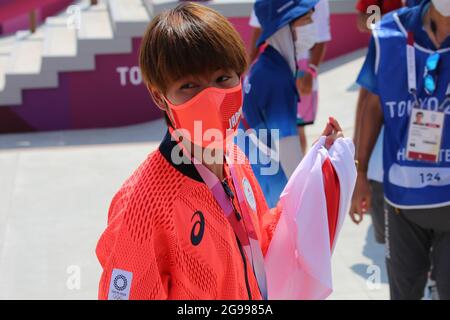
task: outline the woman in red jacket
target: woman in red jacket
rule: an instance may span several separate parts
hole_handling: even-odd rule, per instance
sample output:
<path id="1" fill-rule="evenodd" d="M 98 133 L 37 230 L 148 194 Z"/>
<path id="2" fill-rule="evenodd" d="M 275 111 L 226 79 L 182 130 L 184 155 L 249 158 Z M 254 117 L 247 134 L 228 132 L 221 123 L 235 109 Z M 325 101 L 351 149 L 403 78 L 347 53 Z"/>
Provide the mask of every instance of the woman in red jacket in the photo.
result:
<path id="1" fill-rule="evenodd" d="M 108 215 L 108 226 L 98 242 L 96 253 L 103 268 L 99 289 L 99 299 L 261 299 L 267 297 L 263 259 L 280 215 L 280 209 L 269 209 L 245 155 L 232 142 L 241 115 L 242 99 L 241 77 L 247 68 L 246 51 L 238 34 L 224 16 L 204 6 L 186 2 L 157 16 L 150 24 L 142 41 L 140 63 L 143 76 L 153 99 L 163 111 L 168 125 L 168 131 L 158 150 L 149 155 L 113 198 Z M 324 134 L 328 136 L 330 144 L 341 135 L 338 123 L 333 120 L 328 124 Z"/>

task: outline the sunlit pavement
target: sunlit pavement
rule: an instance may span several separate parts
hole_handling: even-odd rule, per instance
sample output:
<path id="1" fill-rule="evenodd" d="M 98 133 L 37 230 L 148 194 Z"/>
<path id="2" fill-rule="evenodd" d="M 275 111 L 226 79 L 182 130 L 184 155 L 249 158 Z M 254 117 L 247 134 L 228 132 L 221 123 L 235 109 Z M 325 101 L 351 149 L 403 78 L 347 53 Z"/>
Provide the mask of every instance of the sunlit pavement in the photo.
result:
<path id="1" fill-rule="evenodd" d="M 109 202 L 122 183 L 148 154 L 156 148 L 165 131 L 163 122 L 159 120 L 154 122 L 122 128 L 25 134 L 0 135 L 0 299 L 95 299 L 101 269 L 95 254 L 96 243 L 105 226 Z M 346 218 L 333 258 L 334 291 L 329 299 L 388 299 L 388 289 L 384 261 L 384 247 L 375 243 L 369 216 L 362 223 L 358 227 Z M 319 117 L 316 125 L 306 128 L 310 144 L 320 135 L 329 115 L 333 115 L 340 121 L 346 136 L 352 136 L 357 89 L 354 80 L 361 65 L 364 52 L 360 51 L 325 64 L 320 75 L 320 98 Z"/>

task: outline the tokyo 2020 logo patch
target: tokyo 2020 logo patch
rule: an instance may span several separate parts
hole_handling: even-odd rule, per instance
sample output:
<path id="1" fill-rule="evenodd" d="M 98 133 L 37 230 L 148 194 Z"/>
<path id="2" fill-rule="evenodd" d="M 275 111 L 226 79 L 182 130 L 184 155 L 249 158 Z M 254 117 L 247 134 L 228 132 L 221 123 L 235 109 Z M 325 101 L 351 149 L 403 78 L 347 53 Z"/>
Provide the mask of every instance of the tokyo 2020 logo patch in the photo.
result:
<path id="1" fill-rule="evenodd" d="M 119 269 L 113 269 L 112 272 L 108 296 L 108 300 L 128 300 L 130 295 L 130 290 L 132 283 L 133 273 L 128 271 Z"/>
<path id="2" fill-rule="evenodd" d="M 118 274 L 114 279 L 114 280 L 113 284 L 116 290 L 121 291 L 125 290 L 127 286 L 128 285 L 127 280 L 125 276 L 121 274 Z"/>

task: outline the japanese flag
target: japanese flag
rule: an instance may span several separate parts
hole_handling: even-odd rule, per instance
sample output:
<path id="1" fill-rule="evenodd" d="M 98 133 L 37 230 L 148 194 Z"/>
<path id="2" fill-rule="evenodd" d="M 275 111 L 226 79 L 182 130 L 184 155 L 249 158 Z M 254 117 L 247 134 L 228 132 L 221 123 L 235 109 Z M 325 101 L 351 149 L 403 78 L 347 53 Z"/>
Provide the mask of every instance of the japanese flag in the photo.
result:
<path id="1" fill-rule="evenodd" d="M 345 216 L 349 211 L 351 199 L 356 180 L 356 168 L 354 162 L 354 146 L 350 138 L 343 138 L 337 139 L 329 150 L 324 147 L 325 137 L 321 137 L 304 158 L 293 173 L 280 197 L 282 212 L 273 237 L 269 246 L 265 259 L 269 299 L 324 299 L 332 293 L 332 281 L 331 258 L 334 247 Z"/>

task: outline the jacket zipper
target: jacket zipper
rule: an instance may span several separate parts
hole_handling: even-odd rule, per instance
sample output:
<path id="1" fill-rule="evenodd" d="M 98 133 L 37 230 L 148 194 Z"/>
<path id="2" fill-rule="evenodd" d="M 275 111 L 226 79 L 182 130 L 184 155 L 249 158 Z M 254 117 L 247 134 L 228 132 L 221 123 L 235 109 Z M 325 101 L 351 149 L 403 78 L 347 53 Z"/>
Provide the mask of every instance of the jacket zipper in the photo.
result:
<path id="1" fill-rule="evenodd" d="M 225 192 L 230 199 L 231 203 L 233 207 L 233 210 L 235 213 L 237 220 L 240 221 L 241 219 L 242 218 L 233 201 L 235 196 L 233 192 L 226 179 L 225 178 L 222 182 L 223 187 L 225 191 Z"/>
<path id="2" fill-rule="evenodd" d="M 247 270 L 247 261 L 241 244 L 237 236 L 236 237 L 236 238 L 241 256 L 243 260 L 244 267 L 245 281 L 247 291 L 249 300 L 253 300 L 252 298 L 251 291 L 249 283 L 248 275 Z"/>
<path id="3" fill-rule="evenodd" d="M 249 300 L 252 300 L 251 290 L 250 288 L 248 275 L 247 268 L 247 260 L 241 244 L 237 236 L 238 235 L 235 235 L 238 245 L 241 256 L 243 261 L 244 267 L 245 282 L 248 296 Z M 240 221 L 242 218 L 234 203 L 233 198 L 234 200 L 234 194 L 226 179 L 224 179 L 222 183 L 222 184 L 227 195 L 229 197 L 233 207 L 237 220 Z"/>

